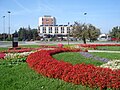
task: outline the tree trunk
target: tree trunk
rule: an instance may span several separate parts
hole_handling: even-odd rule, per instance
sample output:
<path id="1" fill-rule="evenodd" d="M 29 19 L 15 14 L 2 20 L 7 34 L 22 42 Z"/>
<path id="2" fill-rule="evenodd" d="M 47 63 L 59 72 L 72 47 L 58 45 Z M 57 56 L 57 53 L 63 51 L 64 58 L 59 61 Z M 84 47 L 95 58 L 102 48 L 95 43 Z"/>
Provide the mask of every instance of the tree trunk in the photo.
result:
<path id="1" fill-rule="evenodd" d="M 90 42 L 92 42 L 91 38 L 90 37 Z"/>
<path id="2" fill-rule="evenodd" d="M 90 30 L 88 30 L 88 34 L 90 41 L 91 43 L 92 41 Z"/>
<path id="3" fill-rule="evenodd" d="M 85 45 L 86 43 L 86 38 L 83 38 L 83 41 Z"/>

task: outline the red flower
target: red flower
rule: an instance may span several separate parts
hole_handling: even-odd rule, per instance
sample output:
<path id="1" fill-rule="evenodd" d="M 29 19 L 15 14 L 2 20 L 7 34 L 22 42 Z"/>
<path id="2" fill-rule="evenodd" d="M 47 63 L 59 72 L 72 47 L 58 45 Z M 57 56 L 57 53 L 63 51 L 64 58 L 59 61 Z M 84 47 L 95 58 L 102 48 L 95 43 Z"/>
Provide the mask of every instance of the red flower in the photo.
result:
<path id="1" fill-rule="evenodd" d="M 7 55 L 4 53 L 0 53 L 0 59 L 5 59 L 3 58 Z"/>
<path id="2" fill-rule="evenodd" d="M 35 70 L 39 73 L 45 76 L 52 78 L 58 78 L 63 80 L 67 82 L 70 82 L 76 84 L 80 84 L 90 86 L 91 88 L 98 87 L 102 90 L 102 89 L 109 88 L 114 88 L 119 89 L 120 87 L 120 70 L 114 70 L 114 71 L 110 69 L 106 68 L 97 67 L 93 65 L 79 64 L 73 65 L 69 63 L 63 61 L 59 61 L 53 58 L 52 57 L 51 55 L 62 52 L 75 51 L 79 51 L 78 49 L 72 50 L 73 49 L 59 48 L 61 49 L 47 50 L 43 50 L 30 54 L 27 59 L 27 62 L 30 67 Z"/>

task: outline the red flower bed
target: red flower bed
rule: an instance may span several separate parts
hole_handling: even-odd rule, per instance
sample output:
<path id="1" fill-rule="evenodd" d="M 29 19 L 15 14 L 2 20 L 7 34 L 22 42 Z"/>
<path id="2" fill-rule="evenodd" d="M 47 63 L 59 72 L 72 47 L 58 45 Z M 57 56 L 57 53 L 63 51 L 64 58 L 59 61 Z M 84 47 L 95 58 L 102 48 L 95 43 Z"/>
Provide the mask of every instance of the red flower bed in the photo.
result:
<path id="1" fill-rule="evenodd" d="M 58 47 L 62 48 L 63 46 L 63 44 L 58 44 Z"/>
<path id="2" fill-rule="evenodd" d="M 0 53 L 0 59 L 4 59 L 5 55 L 5 53 Z"/>
<path id="3" fill-rule="evenodd" d="M 62 49 L 48 50 L 43 50 L 30 54 L 27 59 L 27 62 L 30 67 L 35 70 L 39 73 L 45 76 L 52 78 L 58 78 L 63 80 L 67 82 L 71 82 L 75 84 L 80 84 L 84 85 L 89 86 L 92 88 L 100 87 L 101 90 L 103 89 L 110 88 L 115 89 L 113 88 L 120 89 L 120 70 L 112 70 L 107 68 L 103 68 L 97 67 L 93 65 L 79 64 L 73 65 L 69 63 L 63 61 L 59 61 L 53 58 L 52 57 L 51 55 L 62 52 L 77 51 L 79 50 L 72 50 L 66 49 L 60 48 Z"/>
<path id="4" fill-rule="evenodd" d="M 97 46 L 120 46 L 120 44 L 80 44 L 77 46 L 85 47 L 92 48 L 96 49 Z"/>

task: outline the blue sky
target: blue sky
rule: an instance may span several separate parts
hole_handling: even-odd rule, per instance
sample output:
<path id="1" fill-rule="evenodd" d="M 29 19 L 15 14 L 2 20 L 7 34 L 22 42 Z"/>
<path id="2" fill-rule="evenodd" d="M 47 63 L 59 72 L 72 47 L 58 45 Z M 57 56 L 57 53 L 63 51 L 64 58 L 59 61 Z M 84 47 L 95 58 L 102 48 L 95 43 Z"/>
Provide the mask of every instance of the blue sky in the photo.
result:
<path id="1" fill-rule="evenodd" d="M 72 24 L 76 21 L 83 23 L 90 23 L 101 29 L 102 34 L 103 33 L 107 33 L 115 26 L 120 26 L 120 0 L 0 0 L 0 33 L 3 33 L 3 16 L 6 16 L 5 21 L 5 32 L 8 33 L 8 15 L 7 11 L 11 11 L 10 18 L 11 33 L 12 33 L 16 30 L 17 30 L 21 27 L 28 27 L 29 24 L 31 28 L 37 28 L 38 26 L 38 18 L 41 16 L 46 15 L 50 15 L 56 17 L 57 21 L 57 24 L 67 24 L 69 21 L 71 25 Z M 86 11 L 87 15 L 83 15 Z"/>

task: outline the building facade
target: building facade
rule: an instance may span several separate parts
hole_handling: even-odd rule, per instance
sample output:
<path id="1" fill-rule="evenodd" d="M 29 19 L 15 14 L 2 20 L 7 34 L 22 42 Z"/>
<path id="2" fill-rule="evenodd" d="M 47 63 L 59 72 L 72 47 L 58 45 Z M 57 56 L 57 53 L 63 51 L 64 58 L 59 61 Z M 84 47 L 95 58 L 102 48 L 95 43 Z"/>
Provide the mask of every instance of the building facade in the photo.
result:
<path id="1" fill-rule="evenodd" d="M 40 36 L 49 35 L 53 35 L 54 37 L 54 35 L 58 36 L 62 36 L 63 35 L 64 36 L 68 34 L 69 32 L 70 34 L 70 30 L 73 28 L 67 25 L 53 25 L 55 26 L 51 25 L 41 25 L 40 27 L 39 25 L 38 32 L 39 30 L 39 34 Z"/>
<path id="2" fill-rule="evenodd" d="M 48 15 L 44 15 L 43 17 L 39 17 L 39 26 L 42 25 L 56 25 L 56 18 Z"/>
<path id="3" fill-rule="evenodd" d="M 39 36 L 43 37 L 48 36 L 52 36 L 50 37 L 54 36 L 63 37 L 67 37 L 68 33 L 69 35 L 72 29 L 72 25 L 67 24 L 69 25 L 56 25 L 56 21 L 55 17 L 47 16 L 48 17 L 44 16 L 44 17 L 40 17 L 39 19 L 39 23 L 38 30 Z"/>

